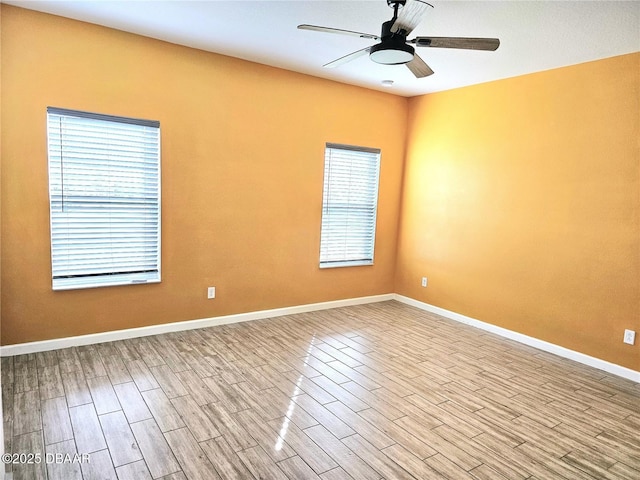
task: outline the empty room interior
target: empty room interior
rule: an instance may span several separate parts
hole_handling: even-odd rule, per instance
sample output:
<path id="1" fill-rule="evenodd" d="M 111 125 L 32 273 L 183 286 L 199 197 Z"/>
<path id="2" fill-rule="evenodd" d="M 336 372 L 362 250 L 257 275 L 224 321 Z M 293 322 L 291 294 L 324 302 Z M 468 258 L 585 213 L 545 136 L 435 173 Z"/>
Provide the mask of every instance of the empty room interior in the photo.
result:
<path id="1" fill-rule="evenodd" d="M 3 1 L 0 7 L 0 331 L 4 480 L 425 479 L 640 479 L 640 2 L 482 2 L 373 0 L 369 1 L 105 2 Z"/>

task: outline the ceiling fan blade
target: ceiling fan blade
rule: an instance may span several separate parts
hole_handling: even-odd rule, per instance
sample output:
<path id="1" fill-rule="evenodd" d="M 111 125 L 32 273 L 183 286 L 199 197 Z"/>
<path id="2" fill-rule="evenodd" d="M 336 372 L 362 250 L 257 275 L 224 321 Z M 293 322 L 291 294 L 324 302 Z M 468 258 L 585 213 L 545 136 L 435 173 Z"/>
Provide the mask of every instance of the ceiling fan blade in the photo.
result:
<path id="1" fill-rule="evenodd" d="M 499 39 L 493 38 L 473 38 L 451 37 L 417 37 L 409 42 L 411 43 L 415 43 L 416 46 L 421 47 L 449 48 L 494 51 L 499 47 L 500 43 Z"/>
<path id="2" fill-rule="evenodd" d="M 366 54 L 370 51 L 371 47 L 366 47 L 366 48 L 356 51 L 344 56 L 337 59 L 322 66 L 328 68 L 333 68 L 338 66 L 349 62 Z"/>
<path id="3" fill-rule="evenodd" d="M 402 29 L 404 35 L 408 35 L 419 25 L 422 20 L 423 16 L 428 9 L 433 7 L 432 5 L 421 0 L 407 0 L 404 6 L 399 10 L 397 18 L 391 28 L 391 32 L 395 33 Z"/>
<path id="4" fill-rule="evenodd" d="M 302 30 L 319 31 L 317 32 L 330 33 L 341 34 L 346 35 L 375 40 L 381 39 L 378 36 L 371 34 L 339 29 L 327 27 L 317 26 L 313 25 L 301 24 L 297 28 Z"/>
<path id="5" fill-rule="evenodd" d="M 415 54 L 413 60 L 405 64 L 408 68 L 415 76 L 417 78 L 423 78 L 428 76 L 434 74 L 434 72 L 424 61 L 419 55 Z"/>

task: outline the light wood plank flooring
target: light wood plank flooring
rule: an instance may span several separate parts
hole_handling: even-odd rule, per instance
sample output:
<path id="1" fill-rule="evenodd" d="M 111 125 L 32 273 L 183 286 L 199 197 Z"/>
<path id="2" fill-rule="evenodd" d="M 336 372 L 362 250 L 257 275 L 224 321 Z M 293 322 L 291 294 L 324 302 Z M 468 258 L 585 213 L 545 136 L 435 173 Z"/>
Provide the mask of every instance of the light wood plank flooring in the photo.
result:
<path id="1" fill-rule="evenodd" d="M 494 479 L 640 479 L 640 385 L 392 301 L 20 356 L 2 358 L 5 452 L 40 454 L 43 463 L 5 465 L 13 480 L 32 479 L 207 480 L 222 479 Z M 67 455 L 88 455 L 89 462 L 46 463 L 46 459 Z"/>

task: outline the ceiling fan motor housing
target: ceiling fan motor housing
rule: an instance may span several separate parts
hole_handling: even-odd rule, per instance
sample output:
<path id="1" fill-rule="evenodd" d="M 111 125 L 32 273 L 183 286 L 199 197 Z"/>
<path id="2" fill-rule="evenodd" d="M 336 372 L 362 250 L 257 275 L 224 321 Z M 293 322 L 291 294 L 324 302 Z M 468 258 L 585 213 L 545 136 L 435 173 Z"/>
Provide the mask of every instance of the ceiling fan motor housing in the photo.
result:
<path id="1" fill-rule="evenodd" d="M 399 5 L 400 8 L 406 4 L 406 0 L 387 0 L 387 5 L 392 8 L 395 8 L 396 5 Z"/>
<path id="2" fill-rule="evenodd" d="M 415 53 L 415 49 L 406 43 L 406 35 L 403 35 L 401 30 L 395 33 L 390 32 L 395 20 L 395 19 L 382 23 L 381 42 L 371 47 L 370 52 L 370 59 L 380 64 L 393 65 L 404 64 L 410 62 L 413 58 Z"/>

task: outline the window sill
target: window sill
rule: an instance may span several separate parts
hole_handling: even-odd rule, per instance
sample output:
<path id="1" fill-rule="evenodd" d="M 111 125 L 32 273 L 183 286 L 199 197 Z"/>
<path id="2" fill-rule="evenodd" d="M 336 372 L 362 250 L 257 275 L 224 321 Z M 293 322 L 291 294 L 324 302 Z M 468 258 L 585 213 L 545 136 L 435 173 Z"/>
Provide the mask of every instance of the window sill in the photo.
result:
<path id="1" fill-rule="evenodd" d="M 91 282 L 86 279 L 58 279 L 52 287 L 53 291 L 59 291 L 83 289 L 129 285 L 140 285 L 154 283 L 160 283 L 161 281 L 159 276 L 151 278 L 134 278 L 130 276 L 127 278 L 122 278 L 125 276 L 114 276 L 111 278 L 98 280 Z"/>
<path id="2" fill-rule="evenodd" d="M 335 268 L 347 267 L 362 266 L 371 266 L 374 264 L 373 261 L 367 260 L 362 260 L 360 261 L 354 261 L 332 262 L 322 263 L 318 266 L 322 269 Z"/>

